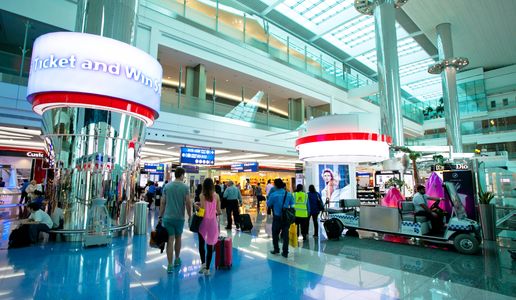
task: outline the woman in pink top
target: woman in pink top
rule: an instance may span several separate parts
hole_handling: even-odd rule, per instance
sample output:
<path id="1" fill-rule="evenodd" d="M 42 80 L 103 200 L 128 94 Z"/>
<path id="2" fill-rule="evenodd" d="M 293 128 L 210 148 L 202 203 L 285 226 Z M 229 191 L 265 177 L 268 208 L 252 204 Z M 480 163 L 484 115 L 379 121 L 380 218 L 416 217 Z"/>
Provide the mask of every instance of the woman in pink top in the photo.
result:
<path id="1" fill-rule="evenodd" d="M 203 183 L 202 189 L 202 193 L 200 196 L 200 207 L 205 209 L 205 213 L 202 222 L 199 228 L 198 236 L 199 242 L 199 249 L 202 265 L 199 273 L 206 275 L 210 275 L 210 267 L 214 246 L 218 240 L 219 232 L 217 217 L 220 213 L 220 201 L 219 196 L 215 193 L 213 180 L 210 178 L 206 178 Z M 205 243 L 207 248 L 205 250 Z"/>

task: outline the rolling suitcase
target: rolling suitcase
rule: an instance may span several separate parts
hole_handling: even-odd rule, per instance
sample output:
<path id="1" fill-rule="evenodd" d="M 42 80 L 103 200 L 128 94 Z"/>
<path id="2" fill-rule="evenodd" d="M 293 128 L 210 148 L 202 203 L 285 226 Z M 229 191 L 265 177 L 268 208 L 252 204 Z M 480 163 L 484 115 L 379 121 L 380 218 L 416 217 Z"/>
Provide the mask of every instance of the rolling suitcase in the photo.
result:
<path id="1" fill-rule="evenodd" d="M 226 268 L 230 269 L 232 266 L 232 239 L 228 237 L 219 237 L 219 239 L 216 244 L 215 247 L 215 268 L 218 269 L 222 268 Z"/>
<path id="2" fill-rule="evenodd" d="M 240 217 L 240 227 L 242 231 L 251 231 L 253 227 L 253 226 L 250 215 L 248 214 L 241 214 Z"/>
<path id="3" fill-rule="evenodd" d="M 339 239 L 339 238 L 342 234 L 344 227 L 342 223 L 339 220 L 335 219 L 330 219 L 328 220 L 327 220 L 323 223 L 328 239 Z"/>

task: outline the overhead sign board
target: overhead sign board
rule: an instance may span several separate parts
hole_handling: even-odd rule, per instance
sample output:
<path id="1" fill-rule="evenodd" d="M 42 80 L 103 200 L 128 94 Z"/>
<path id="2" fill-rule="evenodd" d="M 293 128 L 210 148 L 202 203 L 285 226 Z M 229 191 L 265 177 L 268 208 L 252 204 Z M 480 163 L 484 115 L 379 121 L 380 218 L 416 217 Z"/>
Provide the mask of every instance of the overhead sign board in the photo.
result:
<path id="1" fill-rule="evenodd" d="M 165 169 L 165 164 L 151 163 L 144 163 L 144 172 L 159 173 L 164 173 Z"/>
<path id="2" fill-rule="evenodd" d="M 186 147 L 181 147 L 180 160 L 181 164 L 207 165 L 214 165 L 215 161 L 215 150 L 211 149 Z"/>
<path id="3" fill-rule="evenodd" d="M 259 164 L 256 162 L 249 162 L 251 163 L 232 164 L 231 167 L 231 171 L 234 172 L 258 172 L 259 168 Z"/>
<path id="4" fill-rule="evenodd" d="M 48 107 L 55 107 L 56 105 L 99 106 L 115 110 L 128 110 L 152 123 L 151 119 L 156 117 L 160 109 L 162 70 L 160 63 L 153 57 L 147 53 L 137 48 L 116 40 L 91 34 L 72 32 L 55 32 L 40 36 L 35 41 L 33 47 L 29 79 L 27 89 L 27 96 L 37 114 L 41 113 Z M 101 101 L 88 96 L 89 101 L 71 98 L 59 98 L 57 93 L 96 95 L 110 97 L 109 101 Z M 136 105 L 141 105 L 153 111 L 154 116 L 150 116 L 139 109 L 132 111 L 130 107 L 121 104 L 124 100 Z M 46 98 L 42 96 L 50 93 L 55 95 Z"/>

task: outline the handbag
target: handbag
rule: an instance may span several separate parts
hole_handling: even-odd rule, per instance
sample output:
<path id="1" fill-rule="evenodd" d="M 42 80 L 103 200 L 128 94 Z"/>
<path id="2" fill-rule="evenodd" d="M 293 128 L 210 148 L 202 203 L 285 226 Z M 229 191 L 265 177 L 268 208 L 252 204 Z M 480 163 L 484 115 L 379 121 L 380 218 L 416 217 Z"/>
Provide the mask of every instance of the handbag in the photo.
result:
<path id="1" fill-rule="evenodd" d="M 287 191 L 285 191 L 282 208 L 282 222 L 289 225 L 295 222 L 295 208 L 290 207 L 286 208 L 284 206 L 287 194 Z"/>
<path id="2" fill-rule="evenodd" d="M 324 211 L 324 204 L 319 194 L 317 194 L 318 200 L 318 208 L 320 211 Z"/>
<path id="3" fill-rule="evenodd" d="M 203 217 L 201 217 L 196 214 L 195 213 L 192 217 L 191 223 L 190 226 L 190 231 L 195 232 L 193 233 L 198 233 L 199 229 L 203 219 Z"/>

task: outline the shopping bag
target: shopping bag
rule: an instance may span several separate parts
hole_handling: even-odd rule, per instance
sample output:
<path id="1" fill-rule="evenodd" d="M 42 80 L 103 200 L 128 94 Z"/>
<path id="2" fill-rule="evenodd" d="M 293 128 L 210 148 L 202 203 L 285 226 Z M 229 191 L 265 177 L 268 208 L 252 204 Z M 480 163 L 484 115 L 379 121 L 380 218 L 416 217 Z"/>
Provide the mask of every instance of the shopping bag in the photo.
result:
<path id="1" fill-rule="evenodd" d="M 197 215 L 200 217 L 204 217 L 205 213 L 205 209 L 201 207 L 197 212 Z"/>
<path id="2" fill-rule="evenodd" d="M 289 245 L 293 247 L 298 247 L 298 242 L 297 229 L 297 225 L 294 223 L 292 223 L 289 228 Z"/>
<path id="3" fill-rule="evenodd" d="M 268 236 L 272 236 L 272 216 L 269 216 L 266 221 L 265 226 L 265 231 Z"/>

